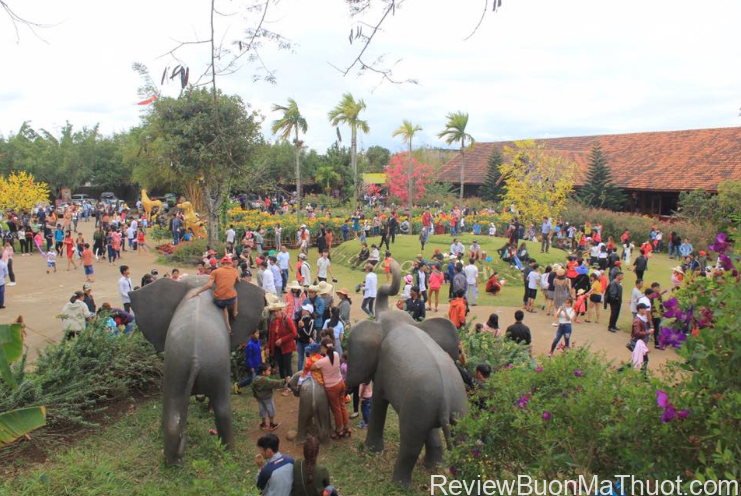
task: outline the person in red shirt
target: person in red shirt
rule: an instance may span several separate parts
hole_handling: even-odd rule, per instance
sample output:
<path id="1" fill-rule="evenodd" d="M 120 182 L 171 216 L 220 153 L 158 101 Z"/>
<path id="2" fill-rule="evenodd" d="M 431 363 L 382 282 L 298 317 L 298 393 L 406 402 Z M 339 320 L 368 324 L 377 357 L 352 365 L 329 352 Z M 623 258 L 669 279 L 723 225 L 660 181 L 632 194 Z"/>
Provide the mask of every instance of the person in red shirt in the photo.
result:
<path id="1" fill-rule="evenodd" d="M 63 242 L 66 249 L 67 258 L 68 262 L 67 267 L 68 272 L 70 269 L 70 263 L 76 270 L 78 267 L 74 260 L 75 242 L 71 235 L 71 231 L 66 231 L 64 240 Z"/>
<path id="2" fill-rule="evenodd" d="M 430 227 L 432 222 L 432 217 L 428 209 L 425 209 L 425 210 L 422 215 L 422 223 L 424 227 Z"/>
<path id="3" fill-rule="evenodd" d="M 213 300 L 217 307 L 223 310 L 224 317 L 227 330 L 231 335 L 231 326 L 229 320 L 229 309 L 233 308 L 233 313 L 232 317 L 236 318 L 238 314 L 238 309 L 237 292 L 234 286 L 240 281 L 240 274 L 233 266 L 232 259 L 226 255 L 221 261 L 221 266 L 211 272 L 208 282 L 203 286 L 191 294 L 190 298 L 194 298 L 201 293 L 210 289 L 215 285 L 213 292 Z"/>
<path id="4" fill-rule="evenodd" d="M 83 251 L 81 257 L 82 263 L 86 277 L 86 281 L 91 283 L 94 282 L 94 274 L 93 257 L 93 253 L 90 247 L 89 243 L 84 243 L 83 247 Z"/>
<path id="5" fill-rule="evenodd" d="M 286 304 L 278 302 L 268 306 L 268 310 L 272 313 L 269 328 L 269 346 L 278 365 L 281 378 L 289 378 L 293 375 L 292 366 L 292 355 L 297 349 L 296 344 L 297 330 L 294 321 L 285 314 L 284 310 Z"/>

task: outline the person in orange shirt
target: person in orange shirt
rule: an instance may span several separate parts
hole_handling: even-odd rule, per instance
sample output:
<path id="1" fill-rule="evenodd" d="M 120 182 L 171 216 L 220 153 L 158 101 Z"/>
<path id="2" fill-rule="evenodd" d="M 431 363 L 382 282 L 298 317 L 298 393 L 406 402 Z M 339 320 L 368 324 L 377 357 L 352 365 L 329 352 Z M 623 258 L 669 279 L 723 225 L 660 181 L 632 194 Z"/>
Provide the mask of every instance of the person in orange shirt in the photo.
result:
<path id="1" fill-rule="evenodd" d="M 233 313 L 232 317 L 236 318 L 238 314 L 238 307 L 237 294 L 235 286 L 240 280 L 240 274 L 233 266 L 232 259 L 226 255 L 220 262 L 220 267 L 212 271 L 208 282 L 203 286 L 191 294 L 190 298 L 194 298 L 201 293 L 210 289 L 215 284 L 213 292 L 213 300 L 217 307 L 222 308 L 227 330 L 231 335 L 231 327 L 229 321 L 229 309 L 233 307 Z"/>
<path id="2" fill-rule="evenodd" d="M 456 298 L 452 300 L 450 304 L 448 317 L 457 329 L 459 329 L 465 324 L 466 308 L 466 300 L 463 298 L 464 290 L 460 289 L 455 294 Z"/>
<path id="3" fill-rule="evenodd" d="M 90 247 L 89 243 L 84 243 L 83 247 L 83 251 L 81 255 L 81 259 L 84 270 L 86 277 L 86 281 L 91 283 L 94 282 L 94 274 L 93 257 L 93 253 Z"/>
<path id="4" fill-rule="evenodd" d="M 327 245 L 327 249 L 331 252 L 332 247 L 333 243 L 333 234 L 331 229 L 327 229 L 326 232 L 325 236 L 325 240 Z"/>

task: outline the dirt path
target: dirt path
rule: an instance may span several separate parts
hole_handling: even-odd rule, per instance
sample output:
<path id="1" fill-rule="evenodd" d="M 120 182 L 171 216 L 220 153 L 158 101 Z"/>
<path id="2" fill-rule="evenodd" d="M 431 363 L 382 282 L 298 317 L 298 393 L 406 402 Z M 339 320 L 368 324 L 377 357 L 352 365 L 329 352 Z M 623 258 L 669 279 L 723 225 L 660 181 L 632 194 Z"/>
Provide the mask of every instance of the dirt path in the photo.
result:
<path id="1" fill-rule="evenodd" d="M 13 287 L 6 286 L 6 308 L 0 311 L 0 324 L 11 323 L 19 314 L 24 317 L 27 328 L 26 343 L 29 347 L 29 357 L 32 361 L 37 355 L 39 349 L 43 349 L 49 342 L 59 342 L 63 336 L 61 321 L 56 318 L 64 305 L 75 291 L 80 290 L 86 279 L 82 267 L 68 271 L 66 256 L 57 257 L 57 273 L 46 274 L 46 262 L 38 252 L 30 256 L 22 256 L 17 252 L 14 257 L 14 271 L 16 275 L 17 285 Z M 130 267 L 132 282 L 135 286 L 139 284 L 142 276 L 156 267 L 161 275 L 173 268 L 155 264 L 156 254 L 152 252 L 139 254 L 128 251 L 122 253 L 122 259 L 114 265 L 110 265 L 106 262 L 95 262 L 95 283 L 93 283 L 93 295 L 98 306 L 107 301 L 115 307 L 122 307 L 117 284 L 121 276 L 119 270 L 120 265 L 125 264 Z M 78 228 L 83 234 L 86 241 L 92 243 L 94 221 L 78 223 Z M 155 241 L 147 240 L 150 250 L 154 249 Z"/>

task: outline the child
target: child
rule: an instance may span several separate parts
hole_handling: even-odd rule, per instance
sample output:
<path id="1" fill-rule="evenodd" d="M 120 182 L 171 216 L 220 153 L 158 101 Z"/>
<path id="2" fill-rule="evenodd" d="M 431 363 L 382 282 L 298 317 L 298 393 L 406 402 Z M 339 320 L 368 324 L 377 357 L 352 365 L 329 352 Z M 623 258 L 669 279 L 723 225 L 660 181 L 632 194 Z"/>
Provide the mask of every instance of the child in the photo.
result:
<path id="1" fill-rule="evenodd" d="M 316 340 L 316 336 L 315 321 L 312 315 L 314 311 L 314 306 L 309 303 L 302 305 L 299 319 L 297 323 L 297 350 L 299 354 L 297 364 L 299 370 L 303 368 L 305 351 L 306 347 Z"/>
<path id="2" fill-rule="evenodd" d="M 93 254 L 91 249 L 89 243 L 84 243 L 83 248 L 81 255 L 81 259 L 86 277 L 86 281 L 91 283 L 94 282 Z"/>
<path id="3" fill-rule="evenodd" d="M 405 286 L 404 287 L 402 295 L 399 297 L 404 301 L 405 301 L 410 298 L 411 292 L 411 288 L 413 284 L 413 276 L 410 274 L 404 277 Z"/>
<path id="4" fill-rule="evenodd" d="M 386 282 L 389 283 L 391 282 L 391 265 L 390 265 L 392 260 L 391 253 L 390 251 L 386 251 L 385 254 L 384 263 L 383 261 L 384 270 L 386 277 Z"/>
<path id="5" fill-rule="evenodd" d="M 85 242 L 82 233 L 78 233 L 77 239 L 76 240 L 76 244 L 78 255 L 81 258 L 84 248 Z"/>
<path id="6" fill-rule="evenodd" d="M 308 346 L 305 349 L 306 362 L 301 375 L 298 380 L 298 387 L 310 376 L 319 384 L 323 386 L 324 382 L 323 376 L 321 370 L 311 370 L 313 364 L 323 357 L 320 351 L 320 347 L 318 343 L 313 343 Z"/>
<path id="7" fill-rule="evenodd" d="M 372 381 L 369 382 L 361 384 L 359 387 L 359 395 L 361 399 L 361 409 L 363 421 L 360 425 L 360 429 L 366 429 L 369 422 L 370 411 L 372 396 Z"/>
<path id="8" fill-rule="evenodd" d="M 247 373 L 247 377 L 241 381 L 234 384 L 234 389 L 235 393 L 240 394 L 240 389 L 249 385 L 254 381 L 256 372 L 263 363 L 259 337 L 260 330 L 255 328 L 245 348 L 245 362 Z"/>
<path id="9" fill-rule="evenodd" d="M 252 383 L 253 393 L 258 403 L 261 420 L 260 429 L 274 431 L 278 428 L 279 424 L 274 423 L 275 409 L 273 398 L 273 390 L 277 389 L 281 389 L 285 387 L 285 380 L 271 379 L 270 377 L 271 369 L 269 364 L 265 363 L 261 363 L 258 368 L 258 375 Z M 269 424 L 265 421 L 269 419 Z"/>
<path id="10" fill-rule="evenodd" d="M 576 315 L 575 323 L 581 323 L 581 320 L 578 318 L 586 314 L 586 300 L 590 293 L 586 293 L 584 289 L 579 289 L 577 293 L 577 299 L 574 308 Z"/>
<path id="11" fill-rule="evenodd" d="M 144 251 L 148 251 L 146 246 L 145 243 L 145 234 L 143 229 L 140 229 L 138 235 L 137 245 L 140 253 Z"/>
<path id="12" fill-rule="evenodd" d="M 450 302 L 449 313 L 449 318 L 456 328 L 458 329 L 462 328 L 465 322 L 466 310 L 466 302 L 464 298 L 465 291 L 462 289 L 458 289 L 455 294 L 455 299 Z"/>
<path id="13" fill-rule="evenodd" d="M 47 274 L 51 273 L 49 272 L 52 267 L 55 274 L 57 272 L 56 263 L 56 258 L 57 254 L 55 250 L 50 250 L 46 253 L 47 267 Z"/>

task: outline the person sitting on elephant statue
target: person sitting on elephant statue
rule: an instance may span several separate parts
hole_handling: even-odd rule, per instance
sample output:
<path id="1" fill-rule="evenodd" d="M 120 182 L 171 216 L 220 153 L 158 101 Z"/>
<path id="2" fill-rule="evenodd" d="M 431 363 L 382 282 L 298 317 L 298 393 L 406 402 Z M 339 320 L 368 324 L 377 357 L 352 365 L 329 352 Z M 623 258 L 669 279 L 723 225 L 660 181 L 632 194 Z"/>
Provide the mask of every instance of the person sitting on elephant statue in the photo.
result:
<path id="1" fill-rule="evenodd" d="M 216 306 L 222 309 L 227 330 L 231 336 L 231 330 L 229 310 L 232 307 L 232 318 L 237 318 L 238 314 L 238 300 L 235 286 L 240 280 L 240 274 L 233 266 L 232 259 L 226 255 L 221 261 L 221 266 L 217 269 L 211 272 L 208 282 L 190 295 L 190 298 L 195 298 L 201 293 L 210 289 L 215 285 L 213 293 L 213 300 Z"/>

